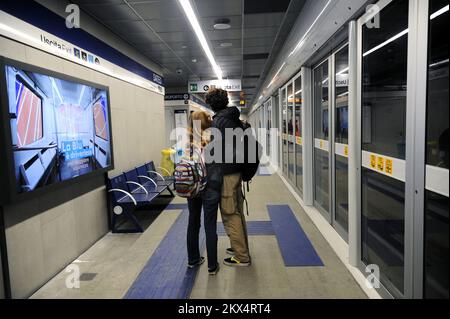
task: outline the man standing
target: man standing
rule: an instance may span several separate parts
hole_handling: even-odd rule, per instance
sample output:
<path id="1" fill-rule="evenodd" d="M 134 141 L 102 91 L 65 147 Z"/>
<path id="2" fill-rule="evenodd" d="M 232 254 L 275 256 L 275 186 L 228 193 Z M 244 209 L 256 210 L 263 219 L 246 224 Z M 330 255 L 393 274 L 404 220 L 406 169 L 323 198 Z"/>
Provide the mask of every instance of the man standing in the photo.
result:
<path id="1" fill-rule="evenodd" d="M 230 240 L 231 248 L 227 248 L 227 253 L 234 256 L 224 259 L 224 264 L 231 266 L 237 266 L 244 267 L 250 265 L 250 260 L 247 231 L 243 207 L 244 200 L 242 190 L 242 164 L 236 163 L 236 142 L 234 139 L 226 140 L 226 129 L 243 129 L 243 124 L 240 119 L 240 111 L 235 107 L 228 107 L 229 103 L 227 91 L 219 89 L 211 89 L 206 96 L 206 103 L 210 105 L 215 114 L 213 120 L 212 127 L 220 131 L 222 140 L 222 156 L 220 163 L 214 163 L 207 167 L 208 174 L 214 174 L 216 170 L 220 170 L 223 175 L 222 195 L 220 202 L 221 215 L 225 230 L 228 235 Z M 232 153 L 232 163 L 225 160 L 230 157 Z"/>

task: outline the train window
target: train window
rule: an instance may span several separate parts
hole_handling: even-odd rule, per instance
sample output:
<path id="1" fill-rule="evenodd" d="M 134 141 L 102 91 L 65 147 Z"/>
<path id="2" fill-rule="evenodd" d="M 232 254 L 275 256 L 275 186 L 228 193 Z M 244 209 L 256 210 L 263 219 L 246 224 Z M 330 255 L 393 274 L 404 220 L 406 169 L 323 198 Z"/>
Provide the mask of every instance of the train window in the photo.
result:
<path id="1" fill-rule="evenodd" d="M 302 144 L 303 146 L 302 133 L 302 106 L 303 102 L 302 97 L 302 78 L 298 77 L 295 81 L 295 92 L 294 96 L 295 104 L 295 126 L 296 160 L 296 185 L 302 193 L 303 187 L 303 149 Z"/>

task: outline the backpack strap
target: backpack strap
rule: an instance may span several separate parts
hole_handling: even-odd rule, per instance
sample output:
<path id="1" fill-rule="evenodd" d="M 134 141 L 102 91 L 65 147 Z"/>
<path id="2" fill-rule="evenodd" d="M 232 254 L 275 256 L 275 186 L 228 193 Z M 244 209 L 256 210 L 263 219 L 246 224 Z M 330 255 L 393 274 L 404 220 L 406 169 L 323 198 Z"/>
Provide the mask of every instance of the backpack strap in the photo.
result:
<path id="1" fill-rule="evenodd" d="M 247 216 L 249 216 L 249 212 L 248 203 L 246 196 L 246 188 L 244 183 L 242 184 L 242 188 L 243 198 L 245 203 L 247 214 Z M 246 182 L 247 186 L 247 191 L 249 191 L 249 182 Z"/>

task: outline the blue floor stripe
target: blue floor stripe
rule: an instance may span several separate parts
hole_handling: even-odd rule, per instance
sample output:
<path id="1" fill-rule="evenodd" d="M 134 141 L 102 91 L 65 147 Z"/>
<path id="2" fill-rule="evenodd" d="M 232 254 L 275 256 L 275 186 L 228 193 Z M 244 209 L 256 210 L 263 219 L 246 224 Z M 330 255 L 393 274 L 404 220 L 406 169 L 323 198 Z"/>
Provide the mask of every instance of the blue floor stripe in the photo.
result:
<path id="1" fill-rule="evenodd" d="M 290 207 L 287 205 L 267 205 L 268 210 L 277 239 L 286 267 L 305 266 L 322 266 L 324 265 L 307 236 L 298 222 Z"/>
<path id="2" fill-rule="evenodd" d="M 245 224 L 247 224 L 247 232 L 249 236 L 258 236 L 275 235 L 275 233 L 271 221 L 249 221 Z M 223 223 L 218 223 L 217 231 L 219 236 L 227 236 L 227 235 L 224 228 Z"/>
<path id="3" fill-rule="evenodd" d="M 188 218 L 188 214 L 187 210 L 183 210 L 147 263 L 125 296 L 124 299 L 188 299 L 195 281 L 198 269 L 187 269 L 187 262 L 186 237 Z M 202 252 L 204 249 L 204 232 L 202 228 L 200 232 L 200 247 Z"/>

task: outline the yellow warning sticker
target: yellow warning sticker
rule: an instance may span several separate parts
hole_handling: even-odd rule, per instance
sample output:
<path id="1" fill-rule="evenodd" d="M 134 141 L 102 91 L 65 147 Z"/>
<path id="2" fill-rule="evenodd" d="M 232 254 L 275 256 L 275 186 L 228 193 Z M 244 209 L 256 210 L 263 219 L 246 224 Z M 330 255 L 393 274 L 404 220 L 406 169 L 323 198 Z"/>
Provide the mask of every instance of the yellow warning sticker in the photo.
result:
<path id="1" fill-rule="evenodd" d="M 377 169 L 380 171 L 384 171 L 384 162 L 385 162 L 383 157 L 378 157 L 377 164 Z"/>
<path id="2" fill-rule="evenodd" d="M 387 174 L 392 175 L 393 173 L 393 161 L 390 159 L 386 159 L 385 164 L 385 171 Z"/>
<path id="3" fill-rule="evenodd" d="M 377 164 L 376 160 L 376 156 L 375 155 L 371 155 L 370 165 L 372 169 L 376 169 L 376 162 Z"/>
<path id="4" fill-rule="evenodd" d="M 298 145 L 302 145 L 302 138 L 300 137 L 296 137 L 296 142 Z"/>
<path id="5" fill-rule="evenodd" d="M 348 146 L 345 146 L 344 148 L 344 152 L 345 156 L 348 156 Z"/>
<path id="6" fill-rule="evenodd" d="M 320 149 L 323 149 L 323 142 L 324 141 L 320 140 Z"/>

